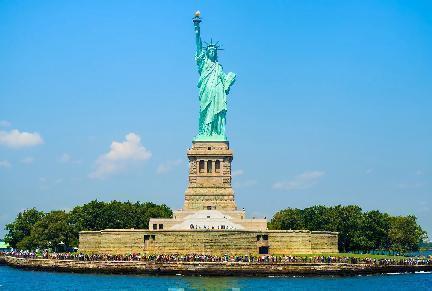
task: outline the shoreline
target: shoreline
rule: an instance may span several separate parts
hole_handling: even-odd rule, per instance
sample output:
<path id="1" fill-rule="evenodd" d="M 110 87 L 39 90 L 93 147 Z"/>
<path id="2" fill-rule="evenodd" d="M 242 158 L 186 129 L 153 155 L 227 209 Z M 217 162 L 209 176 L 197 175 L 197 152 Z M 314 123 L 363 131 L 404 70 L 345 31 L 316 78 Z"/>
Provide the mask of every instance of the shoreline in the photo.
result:
<path id="1" fill-rule="evenodd" d="M 27 270 L 59 272 L 80 273 L 123 274 L 150 275 L 164 275 L 207 276 L 318 276 L 349 276 L 394 273 L 404 273 L 425 272 L 432 271 L 432 265 L 380 265 L 357 263 L 359 264 L 339 263 L 278 263 L 224 262 L 154 262 L 132 261 L 83 261 L 71 260 L 39 259 L 19 258 L 8 256 L 0 257 L 0 264 L 4 264 L 16 268 Z"/>

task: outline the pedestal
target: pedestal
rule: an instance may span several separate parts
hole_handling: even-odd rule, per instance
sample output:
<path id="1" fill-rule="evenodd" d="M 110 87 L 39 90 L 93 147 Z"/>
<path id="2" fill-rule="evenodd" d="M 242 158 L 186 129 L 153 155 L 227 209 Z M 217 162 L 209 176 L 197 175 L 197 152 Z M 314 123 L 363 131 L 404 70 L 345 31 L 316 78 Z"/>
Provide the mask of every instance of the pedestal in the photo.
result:
<path id="1" fill-rule="evenodd" d="M 233 154 L 229 147 L 229 141 L 194 141 L 191 148 L 188 150 L 187 155 L 189 159 L 189 181 L 187 190 L 185 192 L 184 210 L 219 210 L 232 211 L 237 209 L 234 197 L 234 192 L 231 185 L 231 163 L 233 158 Z"/>

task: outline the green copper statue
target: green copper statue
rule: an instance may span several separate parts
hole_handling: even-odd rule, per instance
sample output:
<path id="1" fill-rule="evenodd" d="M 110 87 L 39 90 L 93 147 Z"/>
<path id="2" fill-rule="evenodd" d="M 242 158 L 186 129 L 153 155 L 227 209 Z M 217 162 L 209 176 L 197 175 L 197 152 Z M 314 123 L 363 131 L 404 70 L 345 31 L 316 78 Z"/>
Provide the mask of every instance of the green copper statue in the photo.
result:
<path id="1" fill-rule="evenodd" d="M 200 107 L 199 126 L 199 131 L 194 141 L 226 141 L 225 129 L 227 108 L 227 96 L 235 80 L 236 75 L 231 72 L 225 75 L 221 63 L 219 65 L 217 53 L 220 49 L 217 43 L 210 43 L 203 48 L 200 31 L 200 24 L 201 20 L 199 11 L 197 11 L 193 20 L 196 38 L 196 54 L 195 58 L 198 66 L 198 71 L 200 75 L 198 83 Z"/>

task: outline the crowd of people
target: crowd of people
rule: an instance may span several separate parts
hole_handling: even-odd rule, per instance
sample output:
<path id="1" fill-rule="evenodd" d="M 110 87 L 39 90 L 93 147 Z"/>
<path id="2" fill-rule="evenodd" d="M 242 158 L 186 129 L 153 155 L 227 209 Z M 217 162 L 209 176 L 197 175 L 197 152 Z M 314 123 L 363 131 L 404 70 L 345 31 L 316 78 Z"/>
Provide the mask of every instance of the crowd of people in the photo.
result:
<path id="1" fill-rule="evenodd" d="M 257 256 L 249 255 L 237 256 L 227 255 L 219 256 L 200 254 L 195 254 L 183 255 L 179 254 L 157 255 L 144 255 L 137 253 L 123 255 L 113 254 L 96 254 L 74 253 L 58 253 L 46 252 L 38 253 L 27 251 L 13 251 L 4 253 L 2 255 L 12 256 L 20 258 L 67 260 L 92 261 L 133 261 L 156 262 L 170 263 L 171 262 L 222 262 L 255 263 L 291 263 L 295 264 L 302 263 L 309 263 L 332 264 L 338 263 L 351 264 L 360 264 L 389 265 L 432 265 L 432 257 L 426 258 L 397 258 L 393 259 L 387 258 L 376 258 L 366 257 L 362 258 L 349 256 L 285 256 L 267 255 Z"/>

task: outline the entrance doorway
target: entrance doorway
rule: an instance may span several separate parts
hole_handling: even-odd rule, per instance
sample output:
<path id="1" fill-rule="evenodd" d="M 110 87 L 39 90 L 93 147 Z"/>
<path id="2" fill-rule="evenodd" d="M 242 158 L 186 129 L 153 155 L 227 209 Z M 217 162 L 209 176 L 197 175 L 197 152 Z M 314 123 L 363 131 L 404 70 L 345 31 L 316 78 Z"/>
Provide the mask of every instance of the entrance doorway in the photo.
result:
<path id="1" fill-rule="evenodd" d="M 269 247 L 267 246 L 262 246 L 260 247 L 259 248 L 259 254 L 268 254 L 269 250 Z"/>

